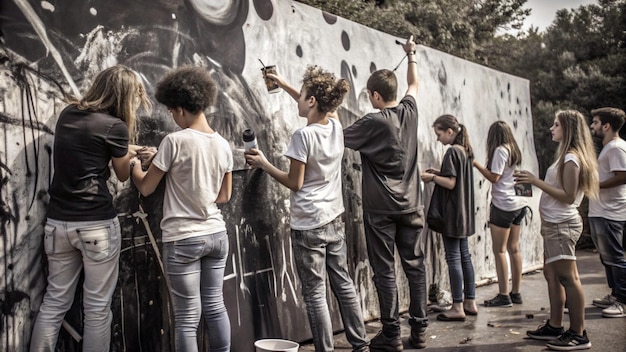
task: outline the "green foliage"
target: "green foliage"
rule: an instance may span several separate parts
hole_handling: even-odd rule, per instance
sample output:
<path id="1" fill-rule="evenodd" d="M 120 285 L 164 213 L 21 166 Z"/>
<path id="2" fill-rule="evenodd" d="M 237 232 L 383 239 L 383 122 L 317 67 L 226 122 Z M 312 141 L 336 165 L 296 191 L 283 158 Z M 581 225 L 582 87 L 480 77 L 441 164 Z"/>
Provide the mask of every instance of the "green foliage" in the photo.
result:
<path id="1" fill-rule="evenodd" d="M 543 33 L 534 28 L 517 35 L 498 35 L 503 30 L 520 28 L 529 11 L 523 7 L 527 0 L 299 0 L 302 2 L 376 29 L 404 38 L 412 34 L 418 43 L 503 71 L 526 78 L 530 81 L 535 140 L 541 173 L 545 172 L 552 160 L 555 147 L 549 135 L 555 112 L 560 109 L 576 109 L 588 115 L 589 111 L 597 107 L 610 106 L 626 109 L 626 0 L 598 0 L 597 4 L 581 6 L 573 10 L 559 9 L 552 24 Z"/>

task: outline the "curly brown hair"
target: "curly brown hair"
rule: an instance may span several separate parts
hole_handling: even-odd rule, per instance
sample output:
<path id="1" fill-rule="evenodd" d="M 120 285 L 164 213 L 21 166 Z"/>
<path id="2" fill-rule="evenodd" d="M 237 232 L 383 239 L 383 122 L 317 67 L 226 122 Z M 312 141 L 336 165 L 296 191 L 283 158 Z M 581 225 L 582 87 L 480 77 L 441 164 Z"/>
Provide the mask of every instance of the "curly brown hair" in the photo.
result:
<path id="1" fill-rule="evenodd" d="M 303 90 L 307 98 L 314 96 L 318 104 L 318 109 L 322 114 L 336 110 L 342 102 L 345 95 L 349 90 L 349 85 L 345 79 L 337 79 L 334 74 L 316 65 L 314 66 L 309 66 L 306 71 L 303 78 Z"/>
<path id="2" fill-rule="evenodd" d="M 217 95 L 217 86 L 210 74 L 205 68 L 193 66 L 184 66 L 168 72 L 157 84 L 155 96 L 156 100 L 169 108 L 173 108 L 180 107 L 194 114 L 202 112 L 215 103 Z"/>

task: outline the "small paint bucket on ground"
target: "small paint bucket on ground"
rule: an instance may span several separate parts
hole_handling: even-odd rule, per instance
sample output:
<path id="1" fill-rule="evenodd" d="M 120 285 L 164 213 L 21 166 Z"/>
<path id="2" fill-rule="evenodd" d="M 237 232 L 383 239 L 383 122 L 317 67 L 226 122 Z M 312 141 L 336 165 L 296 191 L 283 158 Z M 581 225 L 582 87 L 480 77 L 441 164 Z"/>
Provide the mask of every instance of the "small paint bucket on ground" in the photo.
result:
<path id="1" fill-rule="evenodd" d="M 263 339 L 261 340 L 257 340 L 254 344 L 257 352 L 297 352 L 299 347 L 298 343 L 292 341 L 279 339 Z"/>

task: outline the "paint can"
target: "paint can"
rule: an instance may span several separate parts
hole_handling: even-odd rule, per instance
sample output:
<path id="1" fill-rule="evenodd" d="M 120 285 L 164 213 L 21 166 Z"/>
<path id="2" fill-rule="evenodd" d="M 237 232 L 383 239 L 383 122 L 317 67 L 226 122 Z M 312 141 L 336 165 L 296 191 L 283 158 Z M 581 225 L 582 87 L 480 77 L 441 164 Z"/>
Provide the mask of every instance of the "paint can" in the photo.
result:
<path id="1" fill-rule="evenodd" d="M 275 65 L 269 65 L 271 66 L 266 66 L 261 69 L 262 71 L 266 86 L 269 93 L 276 93 L 280 91 L 281 89 L 277 82 L 271 79 L 266 76 L 267 73 L 273 74 L 277 74 L 277 69 Z"/>
<path id="2" fill-rule="evenodd" d="M 297 352 L 299 348 L 299 344 L 295 342 L 289 340 L 277 339 L 264 339 L 260 340 L 257 340 L 254 344 L 257 352 Z"/>

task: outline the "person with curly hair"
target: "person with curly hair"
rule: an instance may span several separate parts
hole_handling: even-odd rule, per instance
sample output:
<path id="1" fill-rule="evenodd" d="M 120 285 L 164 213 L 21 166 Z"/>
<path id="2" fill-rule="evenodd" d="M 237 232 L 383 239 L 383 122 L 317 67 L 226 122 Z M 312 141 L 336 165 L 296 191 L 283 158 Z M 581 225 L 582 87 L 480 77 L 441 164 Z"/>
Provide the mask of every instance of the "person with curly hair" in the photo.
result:
<path id="1" fill-rule="evenodd" d="M 354 351 L 370 351 L 358 296 L 347 268 L 347 251 L 344 226 L 341 216 L 344 211 L 342 194 L 341 165 L 344 149 L 342 128 L 336 112 L 349 88 L 346 81 L 317 66 L 309 66 L 306 71 L 300 91 L 290 85 L 279 75 L 267 74 L 268 78 L 272 79 L 297 102 L 299 115 L 307 118 L 307 125 L 295 131 L 285 155 L 290 159 L 290 167 L 288 172 L 280 170 L 267 160 L 262 151 L 253 148 L 245 154 L 247 163 L 255 168 L 260 168 L 292 191 L 291 198 L 290 224 L 293 251 L 316 351 L 333 351 L 333 332 L 326 295 L 326 276 L 328 275 L 332 290 L 338 302 L 347 339 Z"/>
<path id="2" fill-rule="evenodd" d="M 44 247 L 48 262 L 48 284 L 31 336 L 30 351 L 54 351 L 64 316 L 71 307 L 81 271 L 84 271 L 83 296 L 84 319 L 83 342 L 83 351 L 110 351 L 112 313 L 110 307 L 118 278 L 121 241 L 121 228 L 107 183 L 111 175 L 110 162 L 118 179 L 123 182 L 128 179 L 131 159 L 140 148 L 128 143 L 134 141 L 136 114 L 139 107 L 150 109 L 150 102 L 137 73 L 128 67 L 121 65 L 116 65 L 102 71 L 97 75 L 89 89 L 81 99 L 70 101 L 68 106 L 61 112 L 55 128 L 53 153 L 54 175 L 49 189 L 50 201 L 48 205 L 44 230 Z"/>
<path id="3" fill-rule="evenodd" d="M 540 199 L 539 208 L 542 222 L 541 227 L 541 234 L 543 238 L 544 256 L 543 272 L 547 282 L 550 305 L 550 318 L 536 330 L 526 331 L 529 338 L 548 341 L 546 347 L 555 350 L 576 350 L 592 348 L 585 327 L 585 303 L 584 294 L 576 262 L 575 246 L 583 230 L 583 222 L 578 208 L 585 194 L 591 200 L 598 199 L 599 179 L 595 150 L 590 130 L 583 115 L 576 110 L 564 110 L 556 112 L 553 124 L 550 129 L 552 140 L 559 143 L 554 164 L 549 167 L 544 181 L 525 170 L 514 173 L 515 181 L 519 183 L 529 183 L 543 191 Z M 569 311 L 569 330 L 563 330 L 564 309 L 566 300 Z"/>
<path id="4" fill-rule="evenodd" d="M 223 297 L 223 278 L 229 250 L 229 242 L 223 217 L 217 204 L 228 202 L 231 198 L 233 159 L 229 143 L 209 126 L 204 111 L 216 101 L 217 87 L 206 68 L 186 66 L 170 71 L 157 84 L 155 98 L 166 106 L 175 122 L 182 130 L 169 134 L 163 139 L 146 172 L 139 167 L 131 167 L 133 181 L 142 195 L 147 196 L 154 192 L 162 178 L 167 177 L 163 207 L 163 218 L 161 222 L 164 264 L 171 286 L 175 320 L 175 351 L 198 351 L 197 340 L 197 331 L 202 313 L 207 328 L 210 351 L 230 351 L 231 332 L 229 319 Z"/>
<path id="5" fill-rule="evenodd" d="M 345 146 L 359 152 L 363 168 L 362 184 L 363 216 L 368 257 L 374 274 L 373 280 L 377 290 L 382 329 L 372 340 L 370 346 L 372 350 L 403 351 L 400 326 L 397 283 L 394 254 L 397 249 L 408 282 L 410 302 L 409 308 L 411 331 L 409 342 L 413 347 L 422 349 L 426 347 L 425 331 L 428 324 L 426 305 L 427 301 L 426 276 L 423 251 L 418 247 L 424 221 L 423 206 L 420 196 L 418 161 L 418 115 L 416 99 L 418 90 L 416 44 L 411 36 L 402 47 L 408 59 L 407 76 L 407 91 L 401 101 L 397 100 L 397 79 L 393 71 L 383 69 L 373 72 L 367 82 L 366 90 L 372 107 L 381 111 L 369 113 L 344 129 Z"/>

